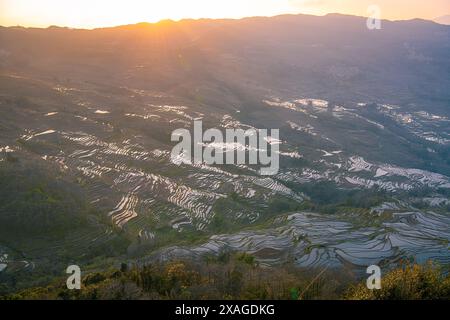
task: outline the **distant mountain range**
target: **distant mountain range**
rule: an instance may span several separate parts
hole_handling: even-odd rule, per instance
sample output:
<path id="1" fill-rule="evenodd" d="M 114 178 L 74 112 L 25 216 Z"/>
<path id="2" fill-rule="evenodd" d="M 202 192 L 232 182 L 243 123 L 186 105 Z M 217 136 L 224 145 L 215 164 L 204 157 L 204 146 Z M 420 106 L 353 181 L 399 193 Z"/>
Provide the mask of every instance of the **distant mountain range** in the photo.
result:
<path id="1" fill-rule="evenodd" d="M 446 25 L 450 25 L 450 15 L 445 15 L 434 19 L 435 22 Z"/>

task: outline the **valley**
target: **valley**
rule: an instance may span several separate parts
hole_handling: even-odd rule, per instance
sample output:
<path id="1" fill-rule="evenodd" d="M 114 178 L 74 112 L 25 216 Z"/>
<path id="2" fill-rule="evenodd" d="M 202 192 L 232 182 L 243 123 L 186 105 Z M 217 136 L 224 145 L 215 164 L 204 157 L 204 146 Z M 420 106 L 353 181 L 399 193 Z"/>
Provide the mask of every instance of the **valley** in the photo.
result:
<path id="1" fill-rule="evenodd" d="M 0 56 L 0 172 L 2 179 L 0 210 L 0 275 L 23 277 L 22 286 L 39 279 L 63 273 L 66 263 L 76 263 L 95 271 L 123 263 L 141 265 L 184 259 L 198 260 L 228 252 L 242 252 L 252 255 L 263 266 L 271 269 L 289 262 L 300 268 L 342 268 L 358 273 L 374 263 L 390 269 L 403 260 L 425 263 L 428 259 L 447 266 L 450 262 L 450 129 L 448 59 L 449 27 L 417 21 L 390 22 L 385 33 L 374 38 L 362 29 L 352 40 L 344 33 L 349 23 L 356 31 L 361 21 L 354 17 L 331 15 L 322 18 L 302 15 L 229 21 L 184 21 L 163 26 L 157 38 L 154 24 L 90 30 L 0 28 L 0 49 L 11 54 Z M 205 127 L 221 129 L 280 128 L 280 170 L 275 176 L 260 176 L 257 165 L 225 165 L 187 164 L 171 160 L 171 133 L 179 128 L 192 130 L 195 120 L 202 120 Z M 298 30 L 290 35 L 276 30 L 290 24 L 306 27 L 331 21 L 338 23 L 334 33 L 341 43 L 321 33 L 315 38 Z M 418 65 L 413 57 L 401 60 L 414 36 L 414 47 L 432 60 Z M 365 73 L 360 71 L 375 60 L 396 66 Z M 369 52 L 376 43 L 392 53 Z M 241 146 L 222 145 L 224 154 Z M 410 27 L 422 30 L 420 35 L 409 33 Z M 358 52 L 365 59 L 352 60 Z M 235 35 L 229 28 L 244 30 Z M 92 34 L 99 40 L 92 44 Z M 167 43 L 162 51 L 160 41 Z"/>

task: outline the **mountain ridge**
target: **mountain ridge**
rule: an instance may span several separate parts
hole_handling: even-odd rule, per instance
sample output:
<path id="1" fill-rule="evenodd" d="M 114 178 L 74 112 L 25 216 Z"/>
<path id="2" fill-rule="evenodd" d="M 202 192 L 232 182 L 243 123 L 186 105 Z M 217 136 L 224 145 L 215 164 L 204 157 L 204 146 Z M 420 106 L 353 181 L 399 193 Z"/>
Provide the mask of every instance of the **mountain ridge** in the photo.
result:
<path id="1" fill-rule="evenodd" d="M 450 25 L 450 14 L 448 15 L 446 15 L 438 17 L 432 20 L 435 21 L 437 23 L 445 25 Z"/>
<path id="2" fill-rule="evenodd" d="M 20 25 L 12 26 L 4 26 L 0 25 L 0 28 L 40 29 L 44 30 L 49 29 L 82 30 L 94 31 L 96 30 L 115 29 L 138 27 L 148 27 L 165 25 L 170 24 L 177 24 L 201 22 L 230 22 L 262 20 L 270 19 L 293 18 L 298 18 L 302 17 L 307 18 L 331 18 L 335 17 L 348 18 L 352 18 L 366 20 L 369 18 L 368 17 L 349 14 L 335 13 L 328 13 L 324 15 L 300 14 L 281 14 L 273 16 L 252 16 L 240 18 L 201 18 L 195 19 L 187 18 L 178 20 L 168 19 L 163 19 L 156 22 L 148 22 L 144 21 L 120 25 L 89 28 L 81 28 L 56 25 L 51 25 L 47 27 L 29 27 Z M 382 22 L 394 23 L 415 22 L 428 22 L 440 24 L 440 19 L 449 19 L 450 15 L 446 15 L 432 19 L 416 18 L 404 19 L 381 19 Z M 446 21 L 444 25 L 448 24 Z"/>

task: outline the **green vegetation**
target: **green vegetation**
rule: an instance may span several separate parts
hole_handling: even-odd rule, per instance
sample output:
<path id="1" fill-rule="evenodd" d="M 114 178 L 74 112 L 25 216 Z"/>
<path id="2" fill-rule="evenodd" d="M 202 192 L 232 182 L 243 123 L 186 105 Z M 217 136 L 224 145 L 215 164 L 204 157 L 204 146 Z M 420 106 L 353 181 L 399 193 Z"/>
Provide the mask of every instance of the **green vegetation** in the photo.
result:
<path id="1" fill-rule="evenodd" d="M 99 214 L 88 202 L 82 189 L 68 179 L 64 179 L 50 172 L 60 172 L 54 168 L 43 168 L 44 164 L 33 163 L 23 159 L 13 163 L 0 163 L 0 244 L 6 247 L 11 262 L 5 272 L 0 273 L 0 294 L 11 292 L 32 286 L 39 286 L 47 284 L 75 261 L 87 265 L 94 265 L 99 258 L 105 260 L 109 257 L 117 257 L 125 253 L 130 243 L 119 234 L 105 235 L 107 226 L 102 222 Z M 24 262 L 37 262 L 24 269 Z M 101 239 L 94 243 L 90 240 L 94 238 Z"/>
<path id="2" fill-rule="evenodd" d="M 34 167 L 27 169 L 23 168 L 18 164 L 0 166 L 0 195 L 0 240 L 5 241 L 12 237 L 16 238 L 22 235 L 30 236 L 61 237 L 69 230 L 76 229 L 87 224 L 87 216 L 93 211 L 83 200 L 80 190 L 76 186 L 42 173 Z"/>
<path id="3" fill-rule="evenodd" d="M 327 181 L 322 182 L 300 184 L 288 183 L 285 184 L 297 192 L 301 192 L 308 195 L 311 199 L 314 209 L 323 212 L 335 213 L 330 209 L 335 209 L 341 206 L 359 208 L 370 208 L 376 206 L 389 199 L 388 193 L 385 191 L 375 187 L 367 190 L 363 189 L 349 189 L 339 188 L 335 182 Z"/>
<path id="4" fill-rule="evenodd" d="M 163 264 L 155 264 L 128 270 L 124 265 L 120 271 L 116 270 L 86 275 L 83 279 L 83 286 L 81 291 L 70 291 L 65 288 L 65 278 L 61 278 L 48 287 L 31 288 L 15 294 L 4 296 L 2 299 L 151 299 L 292 299 L 292 292 L 298 292 L 297 299 L 301 296 L 305 299 L 338 298 L 337 292 L 342 290 L 338 282 L 332 280 L 337 275 L 324 274 L 322 278 L 312 283 L 314 276 L 313 271 L 302 271 L 292 266 L 281 267 L 275 272 L 270 269 L 260 267 L 253 256 L 244 253 L 232 254 L 225 253 L 217 257 L 207 257 L 201 262 L 176 261 Z"/>
<path id="5" fill-rule="evenodd" d="M 382 279 L 382 290 L 368 290 L 365 284 L 360 284 L 350 289 L 345 296 L 345 298 L 355 300 L 429 300 L 450 300 L 450 275 L 444 275 L 441 268 L 430 263 L 423 265 L 412 265 L 408 264 L 385 275 Z"/>
<path id="6" fill-rule="evenodd" d="M 303 270 L 290 265 L 281 266 L 275 270 L 260 267 L 253 256 L 242 253 L 232 254 L 224 253 L 216 257 L 206 257 L 203 262 L 174 261 L 162 264 L 156 264 L 128 269 L 127 264 L 122 264 L 120 270 L 111 270 L 104 272 L 87 274 L 82 281 L 83 285 L 81 290 L 70 291 L 65 288 L 65 278 L 55 280 L 50 286 L 32 288 L 13 294 L 0 297 L 0 299 L 45 299 L 84 300 L 111 299 L 115 300 L 130 299 L 233 299 L 260 300 L 279 299 L 283 300 L 342 299 L 360 300 L 437 299 L 450 299 L 450 277 L 444 276 L 440 268 L 432 265 L 407 265 L 384 276 L 382 280 L 382 290 L 371 291 L 366 288 L 365 283 L 357 284 L 354 278 L 336 270 Z"/>
<path id="7" fill-rule="evenodd" d="M 296 212 L 311 208 L 307 203 L 300 203 L 287 197 L 279 195 L 274 196 L 269 199 L 265 205 L 253 202 L 233 192 L 226 198 L 217 200 L 213 209 L 214 216 L 211 223 L 208 227 L 208 231 L 213 234 L 222 233 L 230 233 L 247 228 L 256 228 L 266 226 L 273 218 L 289 212 Z M 229 217 L 235 217 L 236 213 L 241 213 L 243 212 L 247 213 L 243 219 L 232 219 Z M 248 216 L 252 216 L 256 211 L 258 214 L 257 222 L 249 221 Z"/>

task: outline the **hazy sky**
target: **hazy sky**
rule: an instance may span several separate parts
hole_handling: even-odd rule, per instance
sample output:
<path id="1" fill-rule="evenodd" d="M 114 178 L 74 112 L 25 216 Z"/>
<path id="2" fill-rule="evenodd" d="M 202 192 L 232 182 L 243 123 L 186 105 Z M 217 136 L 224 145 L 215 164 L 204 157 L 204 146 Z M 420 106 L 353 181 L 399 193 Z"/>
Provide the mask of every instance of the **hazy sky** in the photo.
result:
<path id="1" fill-rule="evenodd" d="M 16 25 L 46 27 L 50 25 L 90 28 L 104 26 L 110 26 L 140 22 L 155 22 L 163 19 L 202 18 L 239 18 L 249 16 L 271 16 L 286 13 L 304 13 L 320 15 L 332 12 L 344 13 L 367 16 L 367 7 L 376 3 L 381 8 L 382 18 L 395 20 L 400 19 L 420 18 L 431 19 L 448 14 L 450 14 L 450 0 L 0 0 L 0 25 L 7 26 Z"/>

